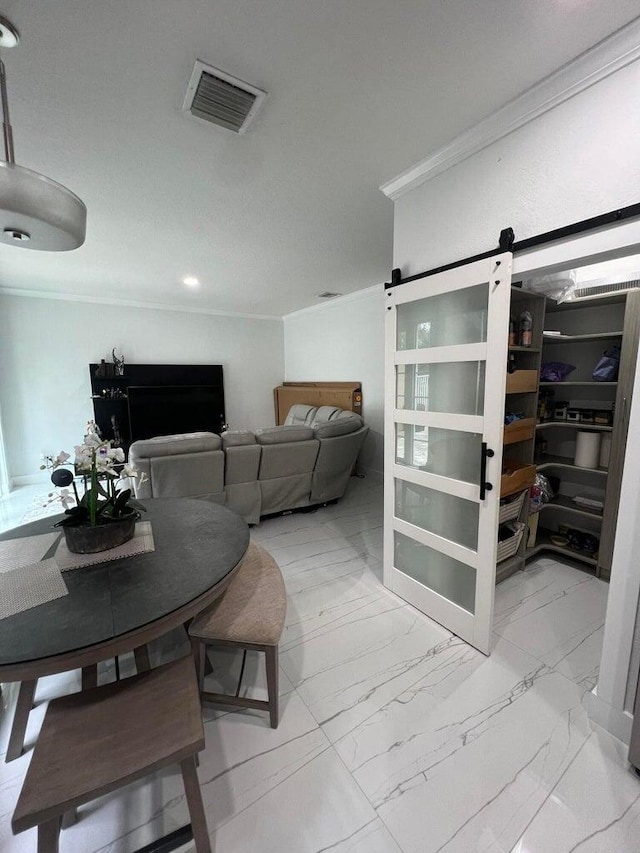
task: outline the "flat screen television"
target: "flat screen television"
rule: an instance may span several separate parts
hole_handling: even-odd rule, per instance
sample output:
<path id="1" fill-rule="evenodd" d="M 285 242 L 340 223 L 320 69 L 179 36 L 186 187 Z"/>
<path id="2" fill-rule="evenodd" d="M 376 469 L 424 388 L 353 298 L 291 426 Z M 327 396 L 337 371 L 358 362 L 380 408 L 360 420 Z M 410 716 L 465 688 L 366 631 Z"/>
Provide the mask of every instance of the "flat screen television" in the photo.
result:
<path id="1" fill-rule="evenodd" d="M 128 386 L 127 391 L 130 428 L 132 441 L 164 435 L 192 432 L 205 431 L 220 433 L 224 419 L 224 397 L 222 388 L 216 386 L 196 385 L 188 385 L 176 386 L 167 385 L 163 386 Z"/>

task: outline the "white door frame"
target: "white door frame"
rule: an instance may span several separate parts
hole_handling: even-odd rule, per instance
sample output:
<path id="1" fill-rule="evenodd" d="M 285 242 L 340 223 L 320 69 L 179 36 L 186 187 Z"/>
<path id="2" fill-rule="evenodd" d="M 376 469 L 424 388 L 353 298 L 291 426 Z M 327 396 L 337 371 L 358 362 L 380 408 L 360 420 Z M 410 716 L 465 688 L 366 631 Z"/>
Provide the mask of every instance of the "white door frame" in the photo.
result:
<path id="1" fill-rule="evenodd" d="M 588 707 L 590 716 L 613 734 L 628 743 L 633 719 L 632 713 L 624 708 L 640 592 L 640 562 L 637 557 L 640 540 L 637 530 L 637 518 L 640 511 L 640 456 L 631 441 L 627 443 L 620 501 L 626 510 L 618 515 L 607 608 L 603 648 L 597 688 L 589 696 Z M 618 258 L 640 253 L 640 220 L 605 227 L 593 232 L 575 236 L 514 255 L 513 274 L 515 280 Z M 640 435 L 640 370 L 637 368 L 629 424 L 629 434 Z"/>
<path id="2" fill-rule="evenodd" d="M 9 491 L 9 480 L 8 471 L 6 463 L 6 455 L 4 441 L 4 437 L 2 425 L 2 414 L 0 408 L 0 497 L 5 496 Z"/>

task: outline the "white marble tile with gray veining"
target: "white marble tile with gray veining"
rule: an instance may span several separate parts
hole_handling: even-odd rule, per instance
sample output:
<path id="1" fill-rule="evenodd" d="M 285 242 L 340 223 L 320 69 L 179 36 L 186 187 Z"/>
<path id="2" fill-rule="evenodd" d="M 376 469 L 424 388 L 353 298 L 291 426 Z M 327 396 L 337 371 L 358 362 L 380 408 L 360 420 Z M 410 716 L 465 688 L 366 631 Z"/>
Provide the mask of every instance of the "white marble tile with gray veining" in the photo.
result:
<path id="1" fill-rule="evenodd" d="M 567 771 L 512 849 L 514 853 L 636 853 L 640 848 L 640 780 L 627 761 L 628 748 L 614 737 L 595 725 L 594 732 Z M 489 853 L 502 853 L 502 848 L 497 848 Z"/>
<path id="2" fill-rule="evenodd" d="M 494 610 L 494 630 L 499 633 L 513 622 L 517 622 L 525 616 L 529 616 L 557 600 L 570 597 L 575 590 L 594 581 L 593 576 L 570 566 L 549 558 L 538 558 L 533 562 L 527 565 L 524 571 L 517 572 L 497 585 Z"/>
<path id="3" fill-rule="evenodd" d="M 574 683 L 502 640 L 492 653 L 458 688 L 434 708 L 425 707 L 422 696 L 412 690 L 407 698 L 410 704 L 416 701 L 413 717 L 410 709 L 402 709 L 402 722 L 394 726 L 392 717 L 376 721 L 377 730 L 372 733 L 368 720 L 361 728 L 363 741 L 358 743 L 359 730 L 353 732 L 349 750 L 354 757 L 354 776 L 405 853 L 479 853 L 498 841 L 507 851 L 543 803 L 591 732 L 581 700 L 584 694 Z"/>
<path id="4" fill-rule="evenodd" d="M 332 748 L 329 748 L 250 806 L 220 827 L 215 836 L 215 853 L 259 853 L 327 853 L 400 853 L 399 848 Z"/>
<path id="5" fill-rule="evenodd" d="M 277 729 L 270 729 L 268 715 L 253 710 L 229 714 L 205 726 L 206 750 L 201 754 L 199 776 L 204 803 L 211 831 L 219 827 L 277 786 L 329 746 L 327 739 L 298 695 L 294 691 L 281 698 L 281 721 Z"/>
<path id="6" fill-rule="evenodd" d="M 314 583 L 288 595 L 287 617 L 280 647 L 282 653 L 296 645 L 314 638 L 329 630 L 334 630 L 358 617 L 372 604 L 381 600 L 384 609 L 388 609 L 390 597 L 371 570 L 366 566 L 362 566 L 359 570 L 335 579 L 326 579 L 324 572 L 316 574 Z M 395 603 L 399 607 L 405 606 L 398 598 Z"/>
<path id="7" fill-rule="evenodd" d="M 398 598 L 389 594 L 361 609 L 357 617 L 334 629 L 327 629 L 281 655 L 281 665 L 332 742 L 346 734 L 418 680 L 431 665 L 432 649 L 451 636 L 447 631 L 407 606 L 398 606 Z"/>
<path id="8" fill-rule="evenodd" d="M 359 550 L 344 540 L 340 540 L 334 548 L 318 548 L 311 544 L 295 546 L 289 549 L 269 550 L 280 565 L 288 594 L 293 595 L 303 589 L 315 586 L 320 582 L 328 581 L 356 573 L 360 573 L 365 569 L 370 569 L 374 574 L 378 572 L 379 561 L 366 553 L 363 549 Z"/>
<path id="9" fill-rule="evenodd" d="M 543 578 L 548 582 L 544 589 L 523 598 L 521 604 L 496 621 L 495 630 L 498 634 L 585 687 L 590 689 L 596 683 L 601 653 L 608 587 L 606 583 L 591 577 L 571 583 L 570 568 L 558 564 L 544 568 L 537 576 L 537 582 Z M 508 597 L 501 594 L 500 584 L 496 598 L 496 608 L 500 608 Z M 529 587 L 529 582 L 519 584 L 520 594 Z"/>

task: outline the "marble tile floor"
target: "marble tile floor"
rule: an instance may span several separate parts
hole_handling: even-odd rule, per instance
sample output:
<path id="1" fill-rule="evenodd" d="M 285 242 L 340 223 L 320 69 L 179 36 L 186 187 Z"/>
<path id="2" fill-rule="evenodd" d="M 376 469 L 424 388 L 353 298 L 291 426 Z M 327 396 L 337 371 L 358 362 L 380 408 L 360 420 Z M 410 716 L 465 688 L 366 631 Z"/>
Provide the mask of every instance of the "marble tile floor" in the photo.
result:
<path id="1" fill-rule="evenodd" d="M 274 555 L 285 576 L 290 603 L 281 648 L 281 724 L 274 732 L 263 713 L 205 710 L 207 747 L 201 758 L 199 773 L 215 853 L 575 853 L 637 853 L 640 849 L 640 781 L 626 763 L 626 747 L 587 719 L 585 696 L 597 679 L 608 586 L 588 574 L 550 558 L 541 558 L 497 588 L 494 650 L 488 659 L 382 588 L 382 488 L 368 480 L 353 480 L 345 498 L 333 507 L 266 520 L 251 535 Z M 131 853 L 188 820 L 179 774 L 170 769 L 84 807 L 75 826 L 62 833 L 61 852 Z M 12 837 L 8 823 L 29 757 L 28 752 L 16 762 L 0 765 L 0 851 L 35 851 L 34 832 Z M 49 697 L 78 688 L 78 672 L 41 680 L 26 740 L 33 743 Z M 237 678 L 239 655 L 211 655 L 216 677 L 228 688 Z M 248 695 L 265 695 L 263 667 L 257 655 L 251 655 L 245 675 Z M 154 662 L 187 650 L 185 639 L 176 633 L 151 649 Z M 0 718 L 0 754 L 5 748 L 15 687 L 4 691 L 7 708 Z M 112 664 L 101 667 L 101 680 L 112 678 Z"/>

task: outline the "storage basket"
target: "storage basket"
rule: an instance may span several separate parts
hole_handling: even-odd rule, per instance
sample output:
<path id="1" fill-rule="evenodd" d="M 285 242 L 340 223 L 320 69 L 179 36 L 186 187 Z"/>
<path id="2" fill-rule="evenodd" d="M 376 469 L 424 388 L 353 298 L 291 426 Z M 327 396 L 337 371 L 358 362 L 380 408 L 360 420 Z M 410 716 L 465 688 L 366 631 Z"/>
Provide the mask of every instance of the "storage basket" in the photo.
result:
<path id="1" fill-rule="evenodd" d="M 500 505 L 499 512 L 499 523 L 503 523 L 510 520 L 517 519 L 521 511 L 526 495 L 527 490 L 525 490 L 514 500 Z"/>
<path id="2" fill-rule="evenodd" d="M 526 525 L 521 522 L 510 522 L 507 526 L 513 530 L 513 536 L 498 543 L 497 550 L 497 555 L 496 562 L 499 563 L 512 556 L 516 553 L 519 547 Z"/>

